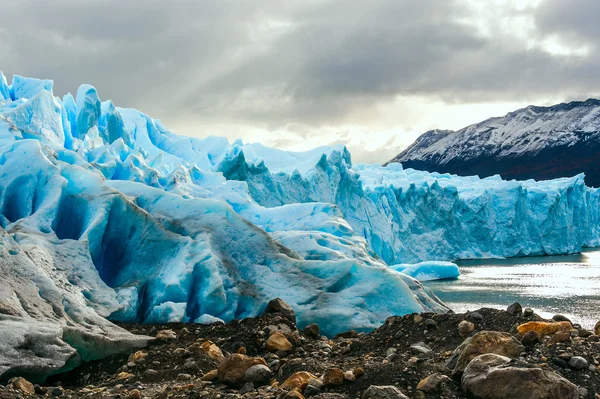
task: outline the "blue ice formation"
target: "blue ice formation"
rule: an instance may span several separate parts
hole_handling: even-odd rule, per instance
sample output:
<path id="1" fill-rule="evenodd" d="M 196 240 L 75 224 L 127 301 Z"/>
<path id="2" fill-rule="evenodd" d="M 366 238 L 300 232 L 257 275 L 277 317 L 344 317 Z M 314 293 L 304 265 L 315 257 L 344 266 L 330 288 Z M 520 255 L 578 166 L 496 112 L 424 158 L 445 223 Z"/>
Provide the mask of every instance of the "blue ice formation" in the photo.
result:
<path id="1" fill-rule="evenodd" d="M 426 281 L 449 279 L 457 279 L 460 275 L 459 269 L 456 263 L 439 261 L 426 261 L 413 264 L 404 264 L 390 265 L 390 268 L 414 278 L 421 282 Z"/>
<path id="2" fill-rule="evenodd" d="M 448 309 L 417 279 L 455 276 L 457 270 L 450 266 L 388 267 L 421 261 L 576 252 L 599 243 L 598 191 L 584 186 L 582 176 L 546 182 L 522 182 L 443 175 L 402 169 L 401 165 L 353 165 L 348 151 L 344 146 L 322 147 L 306 152 L 289 152 L 212 136 L 202 139 L 178 136 L 152 118 L 136 110 L 116 107 L 111 101 L 102 102 L 95 87 L 82 85 L 75 96 L 54 97 L 51 81 L 15 77 L 10 87 L 0 74 L 0 232 L 11 242 L 5 254 L 25 253 L 44 278 L 31 280 L 36 289 L 26 288 L 9 277 L 0 285 L 0 298 L 31 297 L 55 309 L 52 314 L 34 312 L 19 301 L 5 301 L 10 308 L 0 312 L 0 332 L 15 335 L 13 349 L 18 346 L 20 330 L 5 322 L 9 313 L 12 321 L 40 320 L 51 325 L 96 334 L 92 329 L 107 330 L 92 314 L 114 320 L 144 322 L 229 320 L 259 315 L 271 298 L 280 297 L 296 310 L 299 326 L 317 321 L 325 335 L 351 329 L 366 331 L 379 325 L 390 315 L 425 311 L 442 312 Z M 84 338 L 67 342 L 83 359 L 97 356 Z M 117 347 L 128 340 L 119 332 L 111 342 Z M 6 274 L 19 274 L 13 266 Z M 61 298 L 60 292 L 68 293 L 68 301 Z"/>

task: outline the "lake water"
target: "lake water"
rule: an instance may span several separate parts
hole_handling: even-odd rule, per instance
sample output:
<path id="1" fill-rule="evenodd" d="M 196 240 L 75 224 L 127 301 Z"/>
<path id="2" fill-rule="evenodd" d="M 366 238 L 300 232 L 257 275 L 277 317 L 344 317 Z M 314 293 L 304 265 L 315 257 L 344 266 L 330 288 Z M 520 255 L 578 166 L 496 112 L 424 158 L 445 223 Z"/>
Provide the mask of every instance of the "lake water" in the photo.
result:
<path id="1" fill-rule="evenodd" d="M 426 283 L 442 300 L 456 312 L 461 312 L 486 307 L 505 309 L 510 303 L 519 302 L 524 307 L 531 307 L 537 313 L 544 317 L 550 317 L 558 313 L 568 316 L 572 321 L 590 329 L 600 320 L 600 250 L 595 249 L 576 255 L 517 258 L 497 260 L 461 261 L 456 263 L 460 266 L 461 277 L 456 280 L 435 281 Z"/>

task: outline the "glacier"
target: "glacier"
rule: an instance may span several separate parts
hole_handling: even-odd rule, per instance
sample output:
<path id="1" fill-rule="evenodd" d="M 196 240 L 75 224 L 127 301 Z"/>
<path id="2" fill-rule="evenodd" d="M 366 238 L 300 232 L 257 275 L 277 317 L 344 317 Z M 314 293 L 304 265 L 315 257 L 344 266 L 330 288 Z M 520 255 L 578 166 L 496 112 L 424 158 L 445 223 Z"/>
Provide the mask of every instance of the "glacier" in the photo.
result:
<path id="1" fill-rule="evenodd" d="M 303 152 L 290 152 L 218 137 L 194 138 L 175 135 L 160 122 L 139 111 L 117 107 L 110 101 L 101 101 L 96 88 L 83 84 L 75 95 L 54 96 L 52 81 L 14 76 L 11 86 L 0 72 L 0 263 L 5 279 L 0 285 L 0 332 L 12 338 L 0 344 L 0 377 L 29 372 L 41 377 L 67 370 L 86 360 L 144 345 L 148 338 L 131 336 L 107 320 L 146 323 L 175 321 L 194 322 L 226 321 L 259 315 L 270 300 L 279 296 L 295 310 L 300 327 L 316 321 L 327 336 L 350 329 L 365 331 L 378 327 L 388 316 L 419 312 L 444 312 L 449 310 L 419 279 L 456 278 L 459 269 L 449 261 L 458 259 L 568 253 L 599 244 L 598 191 L 585 186 L 582 176 L 543 182 L 455 176 L 403 169 L 401 165 L 354 165 L 345 146 L 326 146 Z M 30 356 L 19 356 L 28 343 L 50 342 L 51 351 Z M 430 264 L 406 265 L 425 261 L 437 261 Z"/>

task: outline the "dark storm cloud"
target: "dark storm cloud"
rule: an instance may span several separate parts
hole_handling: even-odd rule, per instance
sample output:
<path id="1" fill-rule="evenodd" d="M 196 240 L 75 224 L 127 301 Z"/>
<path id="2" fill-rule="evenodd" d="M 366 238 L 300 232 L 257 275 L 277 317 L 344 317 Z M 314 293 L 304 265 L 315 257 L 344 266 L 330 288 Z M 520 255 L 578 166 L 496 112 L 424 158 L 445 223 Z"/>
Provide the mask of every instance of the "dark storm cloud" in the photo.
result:
<path id="1" fill-rule="evenodd" d="M 576 56 L 551 54 L 538 46 L 508 36 L 494 29 L 486 36 L 467 21 L 475 17 L 465 1 L 420 1 L 379 0 L 358 2 L 340 0 L 318 1 L 153 1 L 131 0 L 54 1 L 26 0 L 3 5 L 0 32 L 0 68 L 9 75 L 14 73 L 55 79 L 55 92 L 75 91 L 79 83 L 87 82 L 98 86 L 102 98 L 111 98 L 119 105 L 136 107 L 171 123 L 179 118 L 209 122 L 260 123 L 274 128 L 289 123 L 302 123 L 314 126 L 349 122 L 362 123 L 369 109 L 401 95 L 426 96 L 452 103 L 519 100 L 526 98 L 586 97 L 600 93 L 599 65 L 596 44 L 600 29 L 594 18 L 600 10 L 600 3 L 595 0 L 578 0 L 571 2 L 547 0 L 534 9 L 508 10 L 513 14 L 530 18 L 534 26 L 525 39 L 539 44 L 550 37 L 568 46 L 587 45 L 591 52 Z M 491 13 L 503 10 L 490 6 Z M 492 26 L 495 20 L 492 14 L 489 22 Z"/>

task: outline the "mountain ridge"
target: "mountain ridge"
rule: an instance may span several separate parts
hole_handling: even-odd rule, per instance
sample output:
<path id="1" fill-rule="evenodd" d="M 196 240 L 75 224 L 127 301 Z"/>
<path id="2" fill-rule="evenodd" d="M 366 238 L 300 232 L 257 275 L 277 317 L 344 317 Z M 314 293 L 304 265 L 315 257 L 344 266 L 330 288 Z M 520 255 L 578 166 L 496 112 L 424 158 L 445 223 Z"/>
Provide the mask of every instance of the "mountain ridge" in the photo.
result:
<path id="1" fill-rule="evenodd" d="M 567 102 L 545 107 L 532 105 L 508 113 L 504 116 L 489 118 L 456 131 L 435 129 L 425 132 L 410 146 L 387 163 L 400 162 L 406 167 L 435 172 L 485 177 L 498 174 L 507 179 L 529 179 L 544 180 L 563 177 L 569 177 L 581 173 L 586 174 L 586 184 L 600 187 L 600 169 L 597 165 L 600 160 L 600 100 L 593 98 L 582 101 Z"/>

